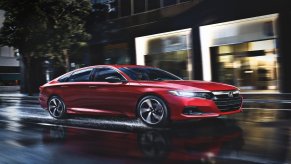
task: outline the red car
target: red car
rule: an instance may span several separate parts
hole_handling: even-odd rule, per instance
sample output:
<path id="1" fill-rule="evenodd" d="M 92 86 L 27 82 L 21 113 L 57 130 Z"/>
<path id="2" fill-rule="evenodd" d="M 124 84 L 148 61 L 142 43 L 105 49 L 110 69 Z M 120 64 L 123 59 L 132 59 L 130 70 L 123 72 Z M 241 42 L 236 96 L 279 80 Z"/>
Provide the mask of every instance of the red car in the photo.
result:
<path id="1" fill-rule="evenodd" d="M 233 86 L 225 84 L 211 82 L 184 80 L 172 74 L 161 69 L 147 66 L 127 65 L 100 65 L 87 67 L 75 70 L 65 74 L 55 79 L 40 87 L 40 95 L 39 99 L 42 107 L 48 110 L 51 116 L 58 119 L 63 118 L 68 114 L 87 114 L 110 115 L 134 117 L 138 117 L 146 124 L 152 126 L 161 126 L 165 125 L 170 121 L 197 119 L 213 117 L 241 112 L 242 100 L 239 89 Z"/>

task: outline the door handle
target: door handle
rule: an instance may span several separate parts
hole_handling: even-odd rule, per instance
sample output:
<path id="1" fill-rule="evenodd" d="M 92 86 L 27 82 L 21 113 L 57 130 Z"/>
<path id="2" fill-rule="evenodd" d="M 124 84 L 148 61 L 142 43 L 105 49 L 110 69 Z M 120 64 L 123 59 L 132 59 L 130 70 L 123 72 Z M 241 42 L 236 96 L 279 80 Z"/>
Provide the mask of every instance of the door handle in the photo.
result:
<path id="1" fill-rule="evenodd" d="M 61 86 L 61 88 L 67 88 L 69 86 Z"/>
<path id="2" fill-rule="evenodd" d="M 89 88 L 96 88 L 96 86 L 89 86 Z"/>

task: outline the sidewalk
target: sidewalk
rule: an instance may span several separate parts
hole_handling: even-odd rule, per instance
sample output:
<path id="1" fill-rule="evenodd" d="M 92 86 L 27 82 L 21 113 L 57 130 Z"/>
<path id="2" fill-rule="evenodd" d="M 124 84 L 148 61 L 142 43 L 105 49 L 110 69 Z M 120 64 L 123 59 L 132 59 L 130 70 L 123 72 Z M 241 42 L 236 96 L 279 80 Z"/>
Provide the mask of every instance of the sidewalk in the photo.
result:
<path id="1" fill-rule="evenodd" d="M 36 93 L 31 96 L 30 96 L 27 94 L 20 93 L 20 86 L 0 86 L 0 97 L 8 97 L 23 98 L 38 98 L 39 94 L 40 93 Z"/>
<path id="2" fill-rule="evenodd" d="M 242 95 L 244 99 L 244 103 L 276 103 L 291 104 L 291 93 L 254 93 L 250 94 L 246 93 L 242 93 Z"/>
<path id="3" fill-rule="evenodd" d="M 30 96 L 27 94 L 23 94 L 18 92 L 14 93 L 1 93 L 0 91 L 0 97 L 8 97 L 23 98 L 36 98 L 37 99 L 39 95 L 40 94 L 34 94 L 31 96 Z"/>
<path id="4" fill-rule="evenodd" d="M 0 86 L 0 93 L 11 93 L 20 92 L 20 86 Z"/>

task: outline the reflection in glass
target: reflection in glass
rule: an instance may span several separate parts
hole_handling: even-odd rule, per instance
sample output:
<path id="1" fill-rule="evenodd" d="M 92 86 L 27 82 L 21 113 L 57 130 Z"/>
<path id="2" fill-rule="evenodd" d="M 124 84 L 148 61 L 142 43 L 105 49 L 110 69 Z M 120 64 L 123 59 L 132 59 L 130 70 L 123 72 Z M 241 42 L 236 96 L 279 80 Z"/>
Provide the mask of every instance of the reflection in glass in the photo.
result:
<path id="1" fill-rule="evenodd" d="M 120 8 L 121 16 L 127 16 L 131 15 L 131 0 L 121 0 L 120 3 Z"/>
<path id="2" fill-rule="evenodd" d="M 174 32 L 171 34 L 159 34 L 159 36 L 153 37 L 147 40 L 145 44 L 146 44 L 146 53 L 144 56 L 145 65 L 151 66 L 158 67 L 165 70 L 170 72 L 184 79 L 191 79 L 192 73 L 192 68 L 191 60 L 189 60 L 191 57 L 190 30 L 187 33 L 183 32 Z"/>
<path id="3" fill-rule="evenodd" d="M 130 62 L 130 57 L 128 53 L 128 44 L 126 43 L 119 43 L 115 44 L 110 44 L 105 46 L 104 49 L 104 63 L 107 64 L 129 64 Z"/>
<path id="4" fill-rule="evenodd" d="M 160 7 L 160 0 L 148 0 L 148 10 L 151 10 L 156 9 Z"/>
<path id="5" fill-rule="evenodd" d="M 214 78 L 215 81 L 224 82 L 230 84 L 235 85 L 246 91 L 250 90 L 255 91 L 278 91 L 278 71 L 277 54 L 275 44 L 275 40 L 265 40 L 263 41 L 258 41 L 232 45 L 227 45 L 216 47 L 211 47 L 212 55 L 212 63 Z"/>
<path id="6" fill-rule="evenodd" d="M 135 14 L 138 13 L 144 12 L 146 8 L 145 9 L 146 5 L 146 0 L 135 0 L 134 3 L 134 12 Z"/>

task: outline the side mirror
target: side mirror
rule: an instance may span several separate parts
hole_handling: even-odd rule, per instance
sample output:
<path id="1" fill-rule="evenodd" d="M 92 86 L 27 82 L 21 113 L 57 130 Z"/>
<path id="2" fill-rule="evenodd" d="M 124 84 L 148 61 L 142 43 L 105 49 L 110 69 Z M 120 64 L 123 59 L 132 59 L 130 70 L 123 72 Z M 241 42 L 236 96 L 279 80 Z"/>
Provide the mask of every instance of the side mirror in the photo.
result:
<path id="1" fill-rule="evenodd" d="M 107 82 L 112 83 L 125 82 L 118 77 L 116 76 L 108 76 L 110 77 L 106 77 L 105 80 Z"/>

